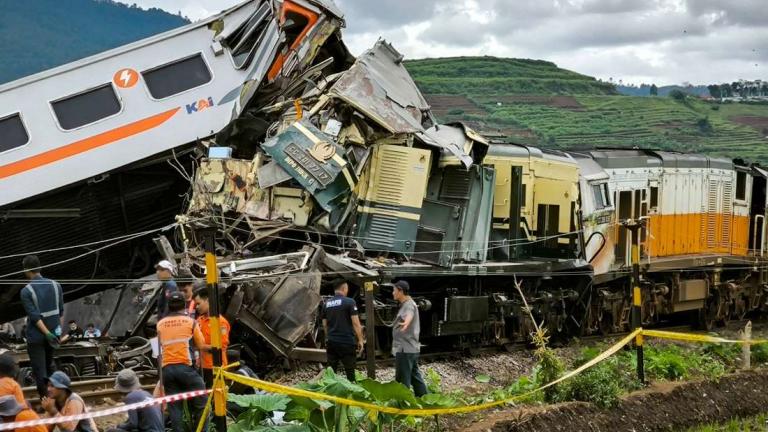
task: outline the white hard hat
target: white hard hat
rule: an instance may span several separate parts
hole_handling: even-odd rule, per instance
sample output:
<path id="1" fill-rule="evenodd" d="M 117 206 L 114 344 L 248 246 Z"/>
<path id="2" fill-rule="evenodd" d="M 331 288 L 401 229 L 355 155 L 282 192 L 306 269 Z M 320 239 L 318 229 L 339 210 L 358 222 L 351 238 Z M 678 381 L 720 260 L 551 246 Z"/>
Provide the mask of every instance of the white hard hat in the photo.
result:
<path id="1" fill-rule="evenodd" d="M 166 260 L 162 260 L 156 264 L 155 268 L 158 269 L 162 269 L 160 268 L 170 271 L 174 276 L 176 273 L 176 269 L 175 267 L 170 261 Z"/>

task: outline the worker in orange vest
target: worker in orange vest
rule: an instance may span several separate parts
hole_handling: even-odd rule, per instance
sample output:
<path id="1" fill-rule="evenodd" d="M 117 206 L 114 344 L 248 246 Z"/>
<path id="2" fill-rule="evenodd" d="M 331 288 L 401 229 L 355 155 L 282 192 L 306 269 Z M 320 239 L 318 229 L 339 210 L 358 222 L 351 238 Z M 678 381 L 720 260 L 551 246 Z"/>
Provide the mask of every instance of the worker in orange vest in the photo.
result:
<path id="1" fill-rule="evenodd" d="M 162 379 L 165 395 L 172 395 L 192 391 L 205 389 L 205 385 L 201 377 L 193 367 L 193 361 L 190 348 L 191 341 L 198 350 L 204 350 L 205 344 L 201 331 L 196 321 L 185 313 L 185 298 L 181 292 L 177 291 L 171 293 L 168 300 L 168 308 L 169 314 L 157 323 L 158 340 L 162 355 Z M 186 430 L 183 417 L 183 400 L 169 403 L 169 413 L 174 432 L 182 432 Z M 205 398 L 201 396 L 189 399 L 189 411 L 196 426 L 205 407 Z"/>
<path id="2" fill-rule="evenodd" d="M 201 367 L 203 378 L 207 388 L 211 387 L 213 383 L 213 361 L 211 341 L 211 337 L 210 318 L 209 314 L 210 310 L 208 293 L 206 289 L 196 291 L 194 299 L 197 309 L 198 316 L 197 321 L 199 327 L 203 335 L 205 344 L 204 349 L 200 350 Z M 226 351 L 229 344 L 229 334 L 231 326 L 225 317 L 219 316 L 219 322 L 221 338 L 222 362 L 222 366 L 228 365 Z"/>

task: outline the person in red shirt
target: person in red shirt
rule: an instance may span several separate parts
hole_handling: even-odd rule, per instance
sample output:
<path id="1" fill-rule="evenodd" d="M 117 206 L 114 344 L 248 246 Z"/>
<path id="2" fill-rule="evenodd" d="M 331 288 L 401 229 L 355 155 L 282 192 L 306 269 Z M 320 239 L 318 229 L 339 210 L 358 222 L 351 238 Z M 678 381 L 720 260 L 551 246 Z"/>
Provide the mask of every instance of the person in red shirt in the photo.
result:
<path id="1" fill-rule="evenodd" d="M 203 335 L 204 341 L 204 345 L 200 352 L 200 362 L 203 378 L 207 388 L 211 388 L 213 381 L 213 360 L 211 340 L 211 327 L 209 314 L 210 310 L 208 293 L 206 289 L 196 291 L 194 299 L 197 309 L 198 316 L 197 321 L 199 327 Z M 222 366 L 228 365 L 226 354 L 227 348 L 229 345 L 229 334 L 231 327 L 229 323 L 225 317 L 219 316 L 219 322 L 221 335 L 222 353 Z"/>

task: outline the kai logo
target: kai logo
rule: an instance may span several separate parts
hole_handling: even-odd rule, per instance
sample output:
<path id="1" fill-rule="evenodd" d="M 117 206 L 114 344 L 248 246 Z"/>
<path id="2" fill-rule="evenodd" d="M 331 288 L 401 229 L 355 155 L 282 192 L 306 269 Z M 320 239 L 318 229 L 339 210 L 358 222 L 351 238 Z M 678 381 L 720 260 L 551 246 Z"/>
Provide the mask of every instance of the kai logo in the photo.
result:
<path id="1" fill-rule="evenodd" d="M 206 109 L 214 106 L 214 103 L 212 97 L 208 97 L 207 99 L 201 99 L 198 101 L 186 105 L 186 110 L 188 114 L 191 114 L 202 111 Z"/>

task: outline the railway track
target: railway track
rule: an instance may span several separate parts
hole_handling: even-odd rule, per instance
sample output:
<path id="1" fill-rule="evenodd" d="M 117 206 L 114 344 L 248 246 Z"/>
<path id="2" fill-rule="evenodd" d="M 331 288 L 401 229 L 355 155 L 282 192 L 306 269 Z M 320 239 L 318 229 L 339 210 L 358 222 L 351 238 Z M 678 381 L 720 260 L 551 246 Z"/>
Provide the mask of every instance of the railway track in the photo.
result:
<path id="1" fill-rule="evenodd" d="M 104 377 L 101 378 L 73 381 L 71 387 L 73 391 L 81 396 L 87 403 L 98 403 L 107 398 L 118 400 L 122 399 L 123 394 L 114 389 L 115 377 Z M 157 373 L 139 373 L 139 377 L 143 388 L 151 393 L 155 386 L 157 381 Z M 40 400 L 35 387 L 24 387 L 22 390 L 27 401 L 34 405 L 39 404 Z"/>

